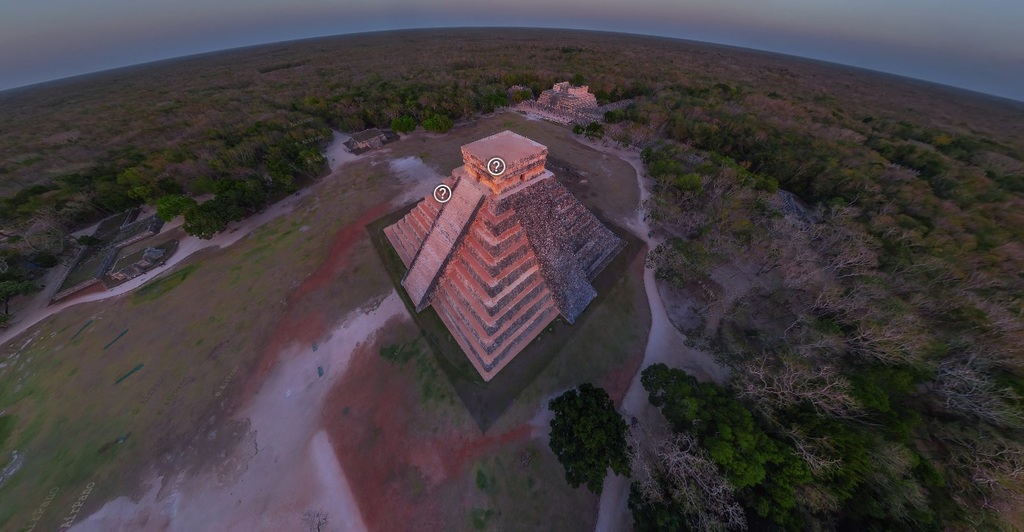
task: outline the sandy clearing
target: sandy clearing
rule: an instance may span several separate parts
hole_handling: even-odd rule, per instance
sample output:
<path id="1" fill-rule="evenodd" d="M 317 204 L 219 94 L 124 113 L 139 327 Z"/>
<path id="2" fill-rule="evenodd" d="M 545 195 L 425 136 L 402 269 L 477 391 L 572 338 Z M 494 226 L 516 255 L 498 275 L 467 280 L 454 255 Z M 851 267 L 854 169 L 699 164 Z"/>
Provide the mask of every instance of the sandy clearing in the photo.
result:
<path id="1" fill-rule="evenodd" d="M 332 172 L 335 172 L 345 164 L 352 161 L 358 160 L 361 157 L 350 152 L 344 147 L 343 143 L 351 139 L 351 135 L 332 130 L 332 142 L 325 150 L 324 155 Z"/>
<path id="2" fill-rule="evenodd" d="M 381 326 L 393 319 L 409 319 L 404 306 L 397 292 L 391 291 L 387 297 L 370 307 L 352 311 L 314 351 L 306 344 L 289 346 L 250 403 L 242 407 L 233 418 L 250 423 L 249 433 L 218 465 L 193 477 L 169 479 L 158 477 L 151 479 L 149 491 L 136 504 L 126 497 L 115 499 L 75 526 L 73 530 L 96 531 L 137 528 L 190 531 L 199 530 L 304 530 L 303 517 L 309 512 L 320 512 L 328 517 L 326 530 L 365 530 L 366 526 L 328 435 L 320 426 L 325 399 L 332 387 L 345 373 L 357 348 L 372 339 Z M 318 367 L 324 368 L 324 377 L 318 377 Z"/>
<path id="3" fill-rule="evenodd" d="M 441 182 L 444 177 L 422 161 L 419 157 L 409 156 L 392 160 L 389 163 L 392 170 L 407 188 L 401 196 L 393 202 L 401 205 L 426 197 Z"/>

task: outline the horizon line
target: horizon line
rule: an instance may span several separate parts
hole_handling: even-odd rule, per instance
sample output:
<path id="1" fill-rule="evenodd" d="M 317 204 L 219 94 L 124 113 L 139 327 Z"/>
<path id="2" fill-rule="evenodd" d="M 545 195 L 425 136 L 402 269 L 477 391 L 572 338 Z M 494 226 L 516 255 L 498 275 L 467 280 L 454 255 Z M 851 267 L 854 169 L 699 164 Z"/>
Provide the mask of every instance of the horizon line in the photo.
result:
<path id="1" fill-rule="evenodd" d="M 15 92 L 20 92 L 48 85 L 74 81 L 85 77 L 96 76 L 134 68 L 152 66 L 157 64 L 243 50 L 253 48 L 281 45 L 314 40 L 377 34 L 416 31 L 435 31 L 452 30 L 456 31 L 497 29 L 504 30 L 565 31 L 608 34 L 625 36 L 655 38 L 729 48 L 742 51 L 762 53 L 815 62 L 835 67 L 842 67 L 899 78 L 905 81 L 924 83 L 940 88 L 962 91 L 1019 105 L 1024 103 L 1024 97 L 1020 98 L 983 91 L 977 89 L 911 76 L 897 72 L 773 50 L 754 48 L 724 42 L 706 41 L 658 33 L 640 33 L 602 29 L 574 27 L 539 26 L 505 26 L 483 25 L 481 26 L 421 26 L 326 34 L 276 41 L 259 42 L 168 57 L 164 57 L 146 61 L 126 64 L 0 89 L 0 97 L 6 97 Z"/>

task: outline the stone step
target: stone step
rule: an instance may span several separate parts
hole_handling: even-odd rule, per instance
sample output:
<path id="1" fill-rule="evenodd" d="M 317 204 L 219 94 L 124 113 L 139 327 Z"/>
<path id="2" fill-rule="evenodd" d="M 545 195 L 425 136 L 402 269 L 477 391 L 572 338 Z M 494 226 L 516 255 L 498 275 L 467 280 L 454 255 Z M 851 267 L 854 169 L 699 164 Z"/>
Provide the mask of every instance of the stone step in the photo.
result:
<path id="1" fill-rule="evenodd" d="M 406 238 L 401 228 L 401 224 L 402 220 L 383 229 L 385 234 L 392 246 L 398 254 L 404 264 L 408 267 L 415 253 L 415 250 L 410 250 L 406 242 Z"/>
<path id="2" fill-rule="evenodd" d="M 511 228 L 516 222 L 513 209 L 506 209 L 503 213 L 498 214 L 494 211 L 497 207 L 494 201 L 488 201 L 485 208 L 481 209 L 478 219 L 482 221 L 488 232 L 494 235 L 499 235 L 503 234 Z"/>
<path id="3" fill-rule="evenodd" d="M 429 229 L 429 227 L 423 227 L 421 222 L 416 215 L 417 209 L 412 209 L 401 221 L 406 224 L 410 232 L 411 237 L 417 240 L 422 241 Z"/>
<path id="4" fill-rule="evenodd" d="M 462 332 L 473 340 L 479 347 L 479 351 L 487 356 L 500 346 L 505 344 L 508 339 L 516 334 L 517 330 L 535 313 L 548 304 L 552 304 L 550 294 L 541 293 L 516 309 L 514 313 L 504 319 L 504 323 L 496 329 L 488 330 L 470 316 L 477 316 L 469 306 L 456 295 L 454 290 L 437 291 L 438 298 L 434 305 L 449 306 L 449 314 L 460 317 L 455 323 L 461 326 Z"/>
<path id="5" fill-rule="evenodd" d="M 399 230 L 407 249 L 411 252 L 411 256 L 414 257 L 422 244 L 422 239 L 416 235 L 415 231 L 407 218 L 403 218 L 398 225 Z"/>
<path id="6" fill-rule="evenodd" d="M 431 192 L 421 203 L 422 207 L 426 213 L 432 218 L 436 216 L 439 212 L 442 205 L 433 199 L 433 193 Z"/>
<path id="7" fill-rule="evenodd" d="M 414 230 L 418 241 L 423 241 L 434 222 L 435 217 L 428 214 L 423 205 L 435 203 L 432 199 L 423 201 L 406 216 L 410 223 L 410 225 Z"/>
<path id="8" fill-rule="evenodd" d="M 498 234 L 493 233 L 485 227 L 485 224 L 479 223 L 474 223 L 473 230 L 474 237 L 483 245 L 487 248 L 492 255 L 496 255 L 508 246 L 524 237 L 521 227 L 518 223 L 511 225 L 504 233 Z"/>
<path id="9" fill-rule="evenodd" d="M 458 292 L 450 286 L 445 286 L 445 291 L 437 291 L 437 296 L 434 306 L 440 305 L 445 306 L 451 310 L 453 315 L 458 316 L 457 323 L 463 328 L 463 333 L 475 343 L 481 356 L 486 354 L 494 340 L 494 331 L 490 331 L 480 322 L 471 304 L 459 297 Z"/>
<path id="10" fill-rule="evenodd" d="M 539 273 L 539 268 L 534 267 L 519 277 L 497 296 L 493 297 L 481 297 L 479 291 L 475 290 L 475 284 L 463 270 L 457 269 L 446 273 L 451 281 L 452 289 L 457 291 L 460 297 L 464 300 L 473 302 L 474 311 L 480 316 L 481 324 L 492 329 L 496 324 L 500 324 L 501 315 L 507 313 L 529 295 L 538 287 L 543 285 L 543 278 Z"/>
<path id="11" fill-rule="evenodd" d="M 488 339 L 482 343 L 488 354 L 493 355 L 497 349 L 505 345 L 521 332 L 522 327 L 538 312 L 551 301 L 550 292 L 546 291 L 526 302 L 505 318 L 503 324 L 488 335 Z"/>
<path id="12" fill-rule="evenodd" d="M 519 334 L 501 349 L 491 354 L 490 371 L 492 375 L 500 371 L 514 359 L 515 355 L 531 342 L 559 315 L 552 301 L 550 304 L 540 310 L 533 319 L 521 329 Z"/>
<path id="13" fill-rule="evenodd" d="M 480 333 L 473 330 L 472 326 L 463 313 L 463 309 L 448 299 L 447 295 L 443 292 L 437 292 L 432 305 L 446 326 L 466 353 L 477 360 L 481 365 L 487 353 L 480 339 Z"/>
<path id="14" fill-rule="evenodd" d="M 484 374 L 482 362 L 485 354 L 483 349 L 473 337 L 465 332 L 466 325 L 460 325 L 460 319 L 453 314 L 456 310 L 449 305 L 435 301 L 432 305 L 444 324 L 463 351 L 480 373 Z"/>
<path id="15" fill-rule="evenodd" d="M 577 253 L 577 259 L 585 271 L 587 272 L 588 278 L 591 278 L 595 272 L 596 267 L 601 263 L 603 258 L 607 255 L 606 244 L 597 240 L 591 240 Z"/>
<path id="16" fill-rule="evenodd" d="M 538 266 L 534 266 L 524 272 L 506 288 L 496 295 L 492 297 L 481 298 L 482 302 L 489 311 L 489 315 L 495 315 L 509 304 L 514 304 L 518 298 L 517 294 L 523 291 L 531 291 L 537 286 L 543 285 L 543 277 Z"/>
<path id="17" fill-rule="evenodd" d="M 527 270 L 538 265 L 536 258 L 528 249 L 526 253 L 496 274 L 492 274 L 479 258 L 472 253 L 460 254 L 457 260 L 473 278 L 488 297 L 495 297 L 520 275 Z"/>
<path id="18" fill-rule="evenodd" d="M 508 240 L 507 248 L 499 250 L 489 249 L 471 234 L 470 237 L 465 239 L 461 253 L 472 255 L 491 276 L 497 276 L 511 264 L 517 261 L 524 255 L 529 253 L 530 249 L 525 237 L 521 235 L 514 240 Z"/>
<path id="19" fill-rule="evenodd" d="M 453 189 L 451 198 L 442 208 L 419 250 L 414 258 L 402 283 L 414 304 L 417 311 L 422 311 L 429 303 L 429 298 L 446 263 L 465 233 L 471 220 L 479 208 L 484 198 L 483 192 L 472 183 L 459 181 Z"/>

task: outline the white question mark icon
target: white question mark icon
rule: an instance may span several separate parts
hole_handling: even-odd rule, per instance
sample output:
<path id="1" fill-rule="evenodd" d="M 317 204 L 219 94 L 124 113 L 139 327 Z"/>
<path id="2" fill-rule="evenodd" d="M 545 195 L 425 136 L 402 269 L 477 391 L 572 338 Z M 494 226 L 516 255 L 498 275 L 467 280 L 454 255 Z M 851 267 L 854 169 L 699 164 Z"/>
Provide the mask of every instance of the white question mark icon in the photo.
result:
<path id="1" fill-rule="evenodd" d="M 499 176 L 504 173 L 506 169 L 506 165 L 504 160 L 499 157 L 494 157 L 487 161 L 487 169 L 490 174 L 494 176 Z"/>

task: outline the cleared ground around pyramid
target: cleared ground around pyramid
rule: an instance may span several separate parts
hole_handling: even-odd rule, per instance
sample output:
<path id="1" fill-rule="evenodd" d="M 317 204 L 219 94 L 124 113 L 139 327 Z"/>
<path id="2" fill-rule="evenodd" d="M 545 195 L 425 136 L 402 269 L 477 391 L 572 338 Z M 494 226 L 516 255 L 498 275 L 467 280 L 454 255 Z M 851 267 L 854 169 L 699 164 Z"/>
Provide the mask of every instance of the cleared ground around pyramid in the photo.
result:
<path id="1" fill-rule="evenodd" d="M 636 180 L 626 163 L 611 161 L 575 142 L 566 129 L 506 114 L 462 126 L 441 137 L 418 134 L 345 167 L 341 174 L 322 180 L 289 216 L 274 221 L 225 250 L 206 250 L 135 295 L 73 307 L 39 324 L 5 346 L 3 360 L 17 352 L 18 362 L 0 377 L 0 396 L 17 422 L 9 442 L 27 457 L 23 467 L 0 491 L 0 528 L 23 527 L 52 490 L 58 488 L 39 524 L 40 529 L 57 528 L 89 483 L 95 483 L 79 513 L 80 520 L 117 495 L 141 495 L 152 471 L 188 475 L 215 465 L 249 435 L 245 426 L 231 417 L 258 389 L 284 346 L 322 344 L 338 320 L 363 304 L 388 292 L 391 286 L 363 225 L 389 211 L 388 202 L 416 184 L 402 181 L 388 166 L 392 160 L 419 156 L 439 173 L 452 164 L 441 159 L 469 140 L 509 127 L 547 143 L 587 174 L 587 183 L 568 184 L 590 207 L 627 216 L 635 209 Z M 438 486 L 408 494 L 408 515 L 420 515 L 415 502 L 435 495 L 443 501 L 446 521 L 470 524 L 472 516 L 489 515 L 493 523 L 513 523 L 514 516 L 532 515 L 542 522 L 588 527 L 596 499 L 567 488 L 545 444 L 527 440 L 503 443 L 489 440 Z M 600 307 L 601 318 L 590 320 L 559 361 L 550 364 L 488 433 L 505 432 L 531 419 L 547 396 L 587 379 L 623 391 L 647 333 L 646 304 L 638 270 L 633 269 L 608 296 L 622 305 Z M 422 356 L 389 385 L 405 387 L 406 401 L 398 406 L 416 418 L 403 435 L 413 441 L 432 433 L 431 425 L 449 426 L 460 441 L 475 442 L 481 433 L 431 356 Z M 383 484 L 351 486 L 358 495 L 397 490 L 418 478 L 413 465 L 403 480 L 361 476 Z M 523 450 L 534 449 L 529 467 L 498 476 L 493 457 L 517 458 Z M 498 484 L 481 491 L 476 484 L 477 469 Z M 326 404 L 322 415 L 342 418 L 345 405 Z M 345 430 L 373 433 L 375 426 L 348 421 Z M 443 453 L 452 443 L 450 438 L 430 444 L 428 450 Z M 145 366 L 116 386 L 113 382 L 140 363 Z M 127 332 L 106 350 L 102 349 L 126 328 Z M 311 415 L 321 416 L 321 407 L 310 404 Z"/>

